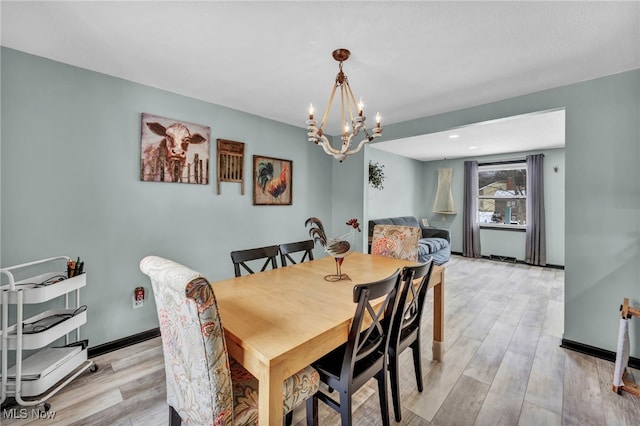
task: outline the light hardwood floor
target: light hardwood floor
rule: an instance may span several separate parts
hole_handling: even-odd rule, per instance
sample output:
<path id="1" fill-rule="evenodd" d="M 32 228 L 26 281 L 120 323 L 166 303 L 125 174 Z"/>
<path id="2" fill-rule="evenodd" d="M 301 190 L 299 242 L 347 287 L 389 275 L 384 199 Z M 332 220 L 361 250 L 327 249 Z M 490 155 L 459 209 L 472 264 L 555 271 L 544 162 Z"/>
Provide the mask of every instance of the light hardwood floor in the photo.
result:
<path id="1" fill-rule="evenodd" d="M 425 388 L 421 394 L 417 392 L 410 353 L 406 352 L 401 357 L 401 392 L 403 411 L 402 425 L 636 425 L 640 422 L 640 399 L 626 393 L 620 396 L 611 391 L 613 363 L 560 348 L 563 325 L 564 270 L 560 270 L 454 256 L 446 266 L 445 309 L 445 354 L 442 363 L 431 360 L 432 317 L 428 311 L 423 317 L 423 368 Z M 56 417 L 44 420 L 3 418 L 1 424 L 84 425 L 166 425 L 169 417 L 165 399 L 164 369 L 160 342 L 158 338 L 95 358 L 100 368 L 96 373 L 86 373 L 50 400 Z M 355 425 L 381 425 L 376 384 L 371 382 L 355 394 L 353 415 Z M 320 402 L 320 425 L 339 425 L 338 415 Z M 300 426 L 305 424 L 303 407 L 295 412 L 294 424 Z M 636 381 L 640 381 L 640 371 L 633 370 Z M 617 338 L 617 330 L 611 330 L 612 342 Z M 426 310 L 433 304 L 428 300 Z"/>

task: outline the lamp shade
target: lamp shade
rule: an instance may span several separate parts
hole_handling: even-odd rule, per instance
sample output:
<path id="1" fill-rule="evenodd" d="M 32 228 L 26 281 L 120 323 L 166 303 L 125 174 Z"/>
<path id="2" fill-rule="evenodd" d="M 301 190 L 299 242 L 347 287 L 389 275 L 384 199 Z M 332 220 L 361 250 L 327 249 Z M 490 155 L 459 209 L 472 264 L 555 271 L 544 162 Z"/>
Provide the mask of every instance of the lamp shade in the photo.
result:
<path id="1" fill-rule="evenodd" d="M 456 211 L 453 198 L 451 186 L 453 170 L 452 168 L 442 168 L 438 170 L 438 183 L 436 195 L 433 208 L 433 213 L 444 214 L 456 214 Z"/>

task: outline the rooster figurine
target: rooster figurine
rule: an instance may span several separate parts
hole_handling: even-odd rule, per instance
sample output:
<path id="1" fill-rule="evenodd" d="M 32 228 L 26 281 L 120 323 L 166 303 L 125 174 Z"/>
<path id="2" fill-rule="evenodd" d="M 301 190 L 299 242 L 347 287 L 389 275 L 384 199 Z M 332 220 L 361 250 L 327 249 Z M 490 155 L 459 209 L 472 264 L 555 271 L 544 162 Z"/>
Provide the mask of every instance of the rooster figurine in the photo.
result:
<path id="1" fill-rule="evenodd" d="M 357 219 L 353 218 L 345 223 L 353 228 L 344 235 L 334 238 L 327 238 L 322 222 L 317 217 L 311 217 L 305 221 L 305 226 L 309 227 L 309 234 L 314 240 L 322 245 L 327 253 L 335 258 L 336 264 L 336 275 L 328 275 L 323 278 L 328 281 L 351 280 L 347 274 L 342 274 L 341 267 L 345 256 L 349 254 L 355 242 L 355 231 L 361 232 Z"/>

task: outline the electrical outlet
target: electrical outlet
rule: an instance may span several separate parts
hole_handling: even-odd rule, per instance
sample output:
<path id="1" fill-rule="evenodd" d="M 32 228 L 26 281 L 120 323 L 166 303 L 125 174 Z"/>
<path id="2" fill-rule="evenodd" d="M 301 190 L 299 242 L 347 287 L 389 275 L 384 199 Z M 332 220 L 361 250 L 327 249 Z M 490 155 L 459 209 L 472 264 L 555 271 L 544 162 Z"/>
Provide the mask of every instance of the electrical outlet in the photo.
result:
<path id="1" fill-rule="evenodd" d="M 137 287 L 134 289 L 132 302 L 133 304 L 133 309 L 136 309 L 142 307 L 145 296 L 145 292 L 144 287 Z"/>
<path id="2" fill-rule="evenodd" d="M 134 295 L 132 298 L 132 303 L 133 309 L 141 308 L 143 305 L 143 299 L 136 299 L 136 298 Z"/>

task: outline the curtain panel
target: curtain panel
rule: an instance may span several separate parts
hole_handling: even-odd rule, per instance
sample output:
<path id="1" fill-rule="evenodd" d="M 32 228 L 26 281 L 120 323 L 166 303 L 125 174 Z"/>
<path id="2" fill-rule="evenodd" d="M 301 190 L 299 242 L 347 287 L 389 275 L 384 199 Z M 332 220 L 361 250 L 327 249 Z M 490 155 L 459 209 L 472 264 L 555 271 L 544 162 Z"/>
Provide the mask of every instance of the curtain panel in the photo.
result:
<path id="1" fill-rule="evenodd" d="M 464 176 L 463 237 L 463 256 L 468 257 L 473 257 L 477 258 L 481 257 L 481 250 L 479 225 L 477 221 L 477 216 L 478 206 L 477 202 L 478 186 L 478 165 L 477 161 L 464 161 Z"/>
<path id="2" fill-rule="evenodd" d="M 527 221 L 526 234 L 525 263 L 541 266 L 546 266 L 546 251 L 544 195 L 543 172 L 543 164 L 544 154 L 527 155 Z"/>

